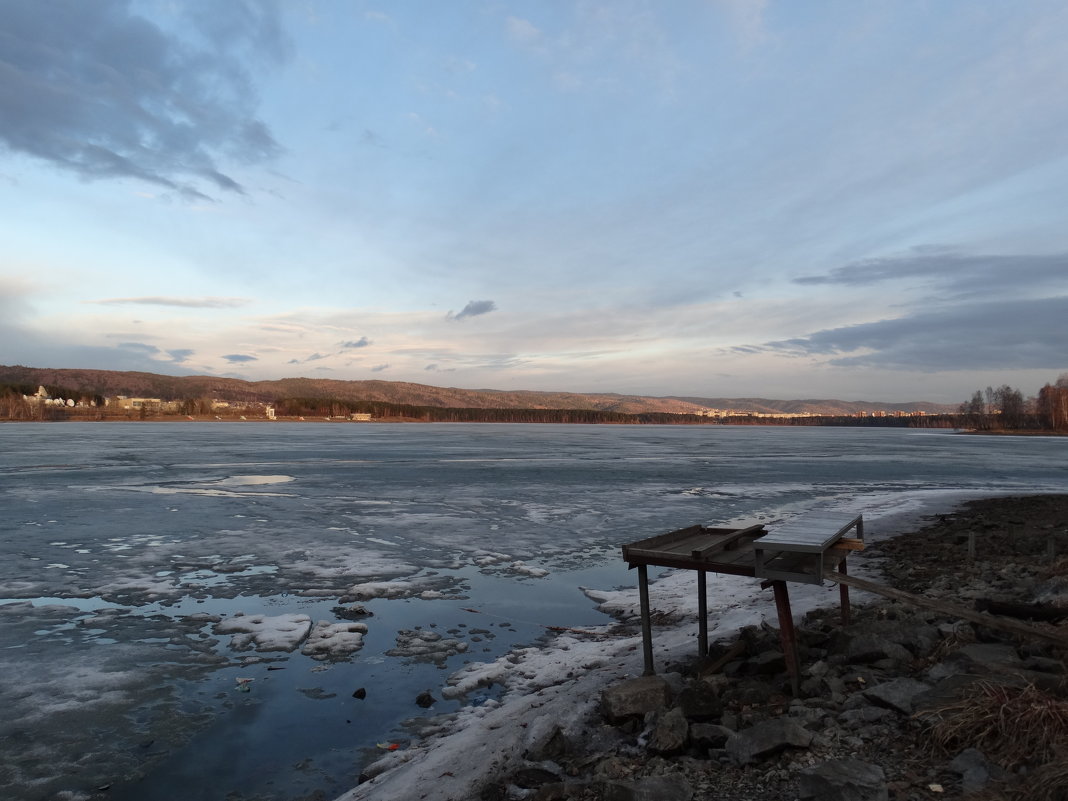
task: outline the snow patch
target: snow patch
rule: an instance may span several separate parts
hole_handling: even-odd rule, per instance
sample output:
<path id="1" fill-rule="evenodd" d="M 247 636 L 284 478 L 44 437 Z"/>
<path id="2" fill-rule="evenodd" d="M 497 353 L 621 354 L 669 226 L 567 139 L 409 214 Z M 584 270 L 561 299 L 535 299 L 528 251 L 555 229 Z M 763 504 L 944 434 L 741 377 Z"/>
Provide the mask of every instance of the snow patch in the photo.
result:
<path id="1" fill-rule="evenodd" d="M 246 615 L 241 611 L 233 616 L 225 619 L 215 625 L 214 629 L 217 634 L 231 634 L 231 647 L 236 650 L 246 650 L 254 646 L 257 651 L 294 651 L 308 635 L 312 625 L 310 617 L 302 614 L 287 614 L 276 616 L 267 616 L 262 614 Z"/>

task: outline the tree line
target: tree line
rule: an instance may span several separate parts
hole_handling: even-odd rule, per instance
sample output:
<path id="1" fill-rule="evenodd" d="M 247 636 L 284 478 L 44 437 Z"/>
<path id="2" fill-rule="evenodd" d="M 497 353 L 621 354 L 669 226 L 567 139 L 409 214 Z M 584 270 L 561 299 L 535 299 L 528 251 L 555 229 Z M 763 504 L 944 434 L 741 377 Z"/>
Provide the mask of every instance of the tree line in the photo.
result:
<path id="1" fill-rule="evenodd" d="M 1037 431 L 1068 432 L 1068 373 L 1064 373 L 1052 384 L 1046 383 L 1033 398 L 1025 398 L 1020 391 L 1006 384 L 996 388 L 988 387 L 984 390 L 976 390 L 970 399 L 961 404 L 959 411 L 961 426 L 981 431 L 993 431 L 997 430 L 1018 431 L 1030 430 Z"/>

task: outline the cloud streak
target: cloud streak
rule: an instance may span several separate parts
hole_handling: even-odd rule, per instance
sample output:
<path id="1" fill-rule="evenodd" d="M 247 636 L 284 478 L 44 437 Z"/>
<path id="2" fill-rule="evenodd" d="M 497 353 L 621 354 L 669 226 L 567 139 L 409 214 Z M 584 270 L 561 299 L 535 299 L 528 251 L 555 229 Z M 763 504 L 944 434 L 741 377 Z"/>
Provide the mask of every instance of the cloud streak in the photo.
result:
<path id="1" fill-rule="evenodd" d="M 190 298 L 158 296 L 149 296 L 145 297 L 115 298 L 85 301 L 91 304 L 116 306 L 129 305 L 166 306 L 189 308 L 234 308 L 246 305 L 251 301 L 245 298 L 229 297 L 212 297 Z"/>
<path id="2" fill-rule="evenodd" d="M 1065 348 L 1064 321 L 1068 319 L 1068 296 L 1034 300 L 990 301 L 910 314 L 897 318 L 819 331 L 807 336 L 767 343 L 758 348 L 737 348 L 736 352 L 772 351 L 783 355 L 817 357 L 836 367 L 926 371 L 1042 369 L 1056 370 L 1068 357 Z"/>
<path id="3" fill-rule="evenodd" d="M 826 274 L 805 276 L 794 279 L 795 284 L 807 286 L 837 286 L 866 287 L 885 282 L 920 282 L 942 287 L 956 298 L 981 297 L 993 293 L 1019 295 L 1048 294 L 1052 291 L 1068 291 L 1068 253 L 1042 254 L 1006 254 L 978 255 L 955 252 L 950 249 L 929 246 L 916 248 L 911 252 L 900 256 L 862 260 L 832 270 Z"/>

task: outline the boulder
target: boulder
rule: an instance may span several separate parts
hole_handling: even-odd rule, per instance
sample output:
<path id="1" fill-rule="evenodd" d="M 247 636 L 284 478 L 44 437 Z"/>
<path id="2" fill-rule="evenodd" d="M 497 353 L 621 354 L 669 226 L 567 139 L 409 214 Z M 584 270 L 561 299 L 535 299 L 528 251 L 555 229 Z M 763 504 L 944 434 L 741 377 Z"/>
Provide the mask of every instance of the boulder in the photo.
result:
<path id="1" fill-rule="evenodd" d="M 908 716 L 913 712 L 915 699 L 929 692 L 931 687 L 925 683 L 909 678 L 897 678 L 870 688 L 864 691 L 864 697 L 876 704 L 892 709 Z"/>
<path id="2" fill-rule="evenodd" d="M 998 766 L 989 762 L 983 753 L 974 748 L 968 748 L 956 756 L 949 764 L 949 769 L 962 776 L 962 789 L 965 794 L 975 793 L 983 790 L 992 778 L 999 779 L 1004 777 L 1005 771 Z"/>
<path id="3" fill-rule="evenodd" d="M 693 788 L 686 780 L 675 776 L 658 776 L 645 778 L 631 782 L 611 782 L 604 785 L 603 801 L 691 801 L 694 795 Z"/>
<path id="4" fill-rule="evenodd" d="M 722 748 L 734 733 L 731 729 L 724 726 L 710 723 L 692 723 L 689 728 L 690 741 L 696 745 L 708 748 Z"/>
<path id="5" fill-rule="evenodd" d="M 845 758 L 827 762 L 801 770 L 799 777 L 799 798 L 803 801 L 814 798 L 818 801 L 888 801 L 889 795 L 884 772 L 880 767 L 851 758 Z"/>
<path id="6" fill-rule="evenodd" d="M 887 659 L 903 663 L 912 660 L 912 654 L 906 647 L 876 634 L 862 634 L 850 639 L 843 652 L 846 662 L 850 664 L 868 664 Z"/>
<path id="7" fill-rule="evenodd" d="M 654 675 L 628 680 L 608 688 L 604 691 L 601 701 L 602 712 L 607 720 L 614 723 L 622 721 L 631 716 L 639 716 L 664 710 L 671 702 L 671 691 L 669 685 L 663 678 Z"/>
<path id="8" fill-rule="evenodd" d="M 533 742 L 524 755 L 526 759 L 536 762 L 551 761 L 558 761 L 570 751 L 570 743 L 559 725 L 554 725 L 548 732 Z"/>
<path id="9" fill-rule="evenodd" d="M 757 675 L 776 675 L 786 671 L 786 665 L 785 658 L 782 652 L 778 650 L 769 650 L 761 653 L 749 661 L 749 668 L 751 672 Z"/>
<path id="10" fill-rule="evenodd" d="M 736 764 L 746 765 L 790 747 L 807 748 L 810 744 L 814 735 L 798 723 L 788 718 L 774 718 L 757 724 L 747 729 L 738 732 L 726 742 L 726 753 Z"/>
<path id="11" fill-rule="evenodd" d="M 682 689 L 676 700 L 676 704 L 682 711 L 684 716 L 690 719 L 699 720 L 717 718 L 722 713 L 723 705 L 713 686 L 703 680 L 691 683 Z"/>
<path id="12" fill-rule="evenodd" d="M 674 754 L 684 749 L 688 741 L 689 725 L 680 708 L 675 707 L 663 713 L 654 713 L 651 731 L 648 742 L 648 749 L 659 754 Z"/>

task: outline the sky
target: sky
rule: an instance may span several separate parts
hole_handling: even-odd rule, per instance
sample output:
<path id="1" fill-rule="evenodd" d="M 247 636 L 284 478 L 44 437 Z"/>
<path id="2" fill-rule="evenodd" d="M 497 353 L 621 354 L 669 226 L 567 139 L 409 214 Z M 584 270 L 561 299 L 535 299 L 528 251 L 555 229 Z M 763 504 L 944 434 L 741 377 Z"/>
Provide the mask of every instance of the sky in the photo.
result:
<path id="1" fill-rule="evenodd" d="M 1030 395 L 1068 369 L 1068 3 L 985 0 L 676 0 L 381 2 L 353 0 L 0 0 L 0 364 L 230 376 L 252 380 L 296 377 L 393 380 L 454 387 L 693 396 L 961 402 L 979 388 L 1009 384 Z"/>

